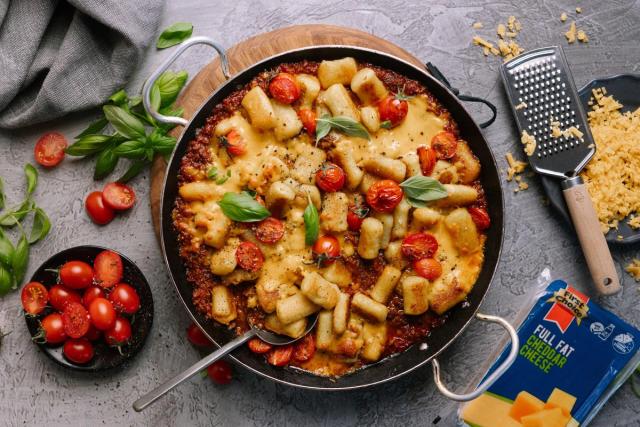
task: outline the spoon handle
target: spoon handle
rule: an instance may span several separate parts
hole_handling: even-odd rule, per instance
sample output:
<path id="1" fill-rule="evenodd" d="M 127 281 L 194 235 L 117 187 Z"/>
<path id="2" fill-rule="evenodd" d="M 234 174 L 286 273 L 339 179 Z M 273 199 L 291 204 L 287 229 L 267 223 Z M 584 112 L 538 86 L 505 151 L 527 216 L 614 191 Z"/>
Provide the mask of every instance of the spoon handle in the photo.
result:
<path id="1" fill-rule="evenodd" d="M 133 409 L 138 412 L 141 411 L 175 387 L 181 383 L 204 369 L 219 359 L 223 357 L 256 335 L 255 329 L 251 329 L 244 334 L 236 338 L 202 359 L 189 368 L 163 383 L 150 392 L 136 400 L 133 404 Z"/>

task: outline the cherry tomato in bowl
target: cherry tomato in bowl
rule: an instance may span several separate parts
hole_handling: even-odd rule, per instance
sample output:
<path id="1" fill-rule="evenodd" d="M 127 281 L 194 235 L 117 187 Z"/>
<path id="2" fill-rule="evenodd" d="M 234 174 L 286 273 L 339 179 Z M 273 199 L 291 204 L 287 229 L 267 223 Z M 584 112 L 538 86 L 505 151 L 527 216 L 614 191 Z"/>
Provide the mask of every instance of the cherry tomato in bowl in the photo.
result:
<path id="1" fill-rule="evenodd" d="M 132 331 L 131 324 L 126 318 L 121 317 L 117 317 L 114 322 L 113 326 L 108 330 L 104 331 L 104 335 L 106 343 L 111 346 L 120 347 L 126 345 L 130 340 L 132 335 Z"/>
<path id="2" fill-rule="evenodd" d="M 34 156 L 37 163 L 45 167 L 53 167 L 59 164 L 64 158 L 66 149 L 68 144 L 66 139 L 62 134 L 55 132 L 49 132 L 41 136 L 34 147 Z"/>
<path id="3" fill-rule="evenodd" d="M 134 288 L 128 284 L 124 283 L 120 283 L 114 287 L 112 291 L 109 294 L 109 300 L 117 312 L 132 315 L 136 313 L 140 308 L 140 298 Z"/>
<path id="4" fill-rule="evenodd" d="M 64 356 L 72 362 L 78 364 L 85 364 L 91 361 L 94 356 L 94 347 L 88 339 L 84 338 L 80 338 L 78 339 L 70 339 L 65 342 L 63 349 Z"/>
<path id="5" fill-rule="evenodd" d="M 41 339 L 44 344 L 55 345 L 63 343 L 67 338 L 62 317 L 59 313 L 52 313 L 43 318 L 40 323 L 40 333 L 32 338 L 37 342 Z"/>
<path id="6" fill-rule="evenodd" d="M 59 269 L 59 274 L 62 284 L 72 289 L 83 289 L 88 287 L 93 283 L 94 275 L 93 268 L 86 262 L 74 260 L 66 263 Z"/>
<path id="7" fill-rule="evenodd" d="M 59 312 L 63 311 L 68 303 L 73 302 L 78 303 L 82 303 L 82 297 L 77 292 L 73 290 L 68 288 L 61 284 L 56 284 L 49 289 L 49 300 L 50 304 L 53 308 Z"/>
<path id="8" fill-rule="evenodd" d="M 116 211 L 121 211 L 126 210 L 132 207 L 136 200 L 135 192 L 130 186 L 116 182 L 112 182 L 107 184 L 106 184 L 102 192 L 102 195 L 105 205 Z"/>
<path id="9" fill-rule="evenodd" d="M 115 217 L 115 211 L 109 207 L 105 205 L 101 191 L 93 191 L 85 198 L 85 208 L 89 216 L 93 222 L 99 225 L 105 225 L 111 222 Z"/>
<path id="10" fill-rule="evenodd" d="M 83 306 L 88 309 L 92 301 L 97 298 L 105 298 L 106 296 L 104 291 L 100 286 L 93 285 L 87 288 L 86 288 L 83 294 L 82 301 Z"/>
<path id="11" fill-rule="evenodd" d="M 93 263 L 94 269 L 95 280 L 98 285 L 104 288 L 109 288 L 120 282 L 123 276 L 123 262 L 121 256 L 113 251 L 106 250 L 99 253 L 95 258 Z"/>
<path id="12" fill-rule="evenodd" d="M 91 319 L 89 313 L 81 303 L 70 302 L 65 308 L 62 315 L 64 330 L 67 336 L 71 338 L 80 338 L 85 335 L 88 331 L 91 323 Z"/>
<path id="13" fill-rule="evenodd" d="M 44 285 L 38 282 L 31 282 L 24 286 L 21 292 L 21 300 L 24 311 L 31 315 L 36 315 L 42 312 L 46 307 L 47 303 L 49 300 L 49 295 L 47 290 Z"/>

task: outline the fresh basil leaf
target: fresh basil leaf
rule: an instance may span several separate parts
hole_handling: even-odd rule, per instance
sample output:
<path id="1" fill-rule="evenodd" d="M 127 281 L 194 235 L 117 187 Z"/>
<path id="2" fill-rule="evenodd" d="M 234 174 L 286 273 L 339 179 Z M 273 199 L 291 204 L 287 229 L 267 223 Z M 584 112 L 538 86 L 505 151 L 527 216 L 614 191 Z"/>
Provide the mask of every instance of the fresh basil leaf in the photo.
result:
<path id="1" fill-rule="evenodd" d="M 132 162 L 127 170 L 117 181 L 117 182 L 121 183 L 125 183 L 129 181 L 138 175 L 145 168 L 148 163 L 146 160 L 137 160 Z"/>
<path id="2" fill-rule="evenodd" d="M 28 240 L 28 244 L 33 244 L 41 240 L 49 233 L 51 226 L 50 220 L 45 212 L 41 208 L 35 207 L 34 214 L 33 223 L 30 236 Z"/>
<path id="3" fill-rule="evenodd" d="M 118 162 L 119 157 L 114 154 L 114 147 L 115 146 L 111 145 L 99 154 L 97 158 L 96 163 L 94 174 L 94 180 L 99 180 L 105 177 L 111 173 L 115 168 Z"/>
<path id="4" fill-rule="evenodd" d="M 116 105 L 121 106 L 122 106 L 128 103 L 128 96 L 125 90 L 121 89 L 113 94 L 108 98 L 108 101 Z"/>
<path id="5" fill-rule="evenodd" d="M 176 45 L 180 43 L 191 36 L 193 31 L 193 25 L 190 23 L 182 22 L 178 22 L 166 28 L 161 34 L 156 44 L 157 49 L 162 49 L 170 47 Z"/>
<path id="6" fill-rule="evenodd" d="M 106 126 L 108 122 L 106 118 L 102 117 L 88 125 L 89 126 L 74 138 L 79 139 L 84 137 L 88 135 L 92 135 L 100 133 Z"/>
<path id="7" fill-rule="evenodd" d="M 370 136 L 368 132 L 364 126 L 358 122 L 348 117 L 341 116 L 333 117 L 329 117 L 326 115 L 316 120 L 316 141 L 318 141 L 328 133 L 326 127 L 328 123 L 330 128 L 350 136 L 363 138 L 369 140 Z M 319 126 L 321 132 L 319 134 Z"/>
<path id="8" fill-rule="evenodd" d="M 174 148 L 175 148 L 176 140 L 174 137 L 168 136 L 163 136 L 159 135 L 152 140 L 152 147 L 154 150 L 156 152 L 163 155 L 171 154 Z"/>
<path id="9" fill-rule="evenodd" d="M 152 91 L 156 88 L 161 99 L 161 107 L 169 107 L 174 103 L 188 78 L 188 74 L 185 70 L 177 72 L 167 71 L 160 75 L 154 84 Z"/>
<path id="10" fill-rule="evenodd" d="M 180 107 L 174 109 L 170 107 L 161 108 L 159 112 L 164 115 L 169 116 L 182 117 L 184 113 L 184 108 Z M 177 125 L 170 123 L 163 123 L 157 125 L 157 129 L 159 129 L 162 133 L 166 134 Z"/>
<path id="11" fill-rule="evenodd" d="M 231 176 L 231 170 L 227 170 L 226 174 L 222 176 L 217 178 L 215 181 L 217 185 L 221 185 L 225 183 Z"/>
<path id="12" fill-rule="evenodd" d="M 0 266 L 4 266 L 10 268 L 12 264 L 13 255 L 15 250 L 13 245 L 11 241 L 4 232 L 0 226 Z"/>
<path id="13" fill-rule="evenodd" d="M 137 95 L 130 98 L 129 99 L 129 107 L 132 108 L 133 108 L 141 104 L 142 102 L 142 97 L 139 95 Z"/>
<path id="14" fill-rule="evenodd" d="M 207 172 L 207 178 L 210 179 L 216 179 L 218 174 L 218 169 L 214 166 L 212 166 Z"/>
<path id="15" fill-rule="evenodd" d="M 27 197 L 20 205 L 13 209 L 0 215 L 0 226 L 12 227 L 16 225 L 18 221 L 20 221 L 26 217 L 33 209 L 34 205 L 33 201 L 28 197 Z"/>
<path id="16" fill-rule="evenodd" d="M 260 221 L 270 216 L 270 212 L 256 200 L 247 193 L 246 192 L 236 193 L 226 192 L 218 203 L 225 215 L 232 220 L 240 222 L 255 222 Z"/>
<path id="17" fill-rule="evenodd" d="M 24 170 L 27 181 L 27 196 L 31 195 L 34 191 L 37 185 L 38 179 L 38 172 L 31 164 L 27 163 L 24 167 Z"/>
<path id="18" fill-rule="evenodd" d="M 11 274 L 8 269 L 1 265 L 0 266 L 0 296 L 6 295 L 12 288 L 13 279 Z M 0 335 L 0 342 L 2 339 L 2 335 Z"/>
<path id="19" fill-rule="evenodd" d="M 112 135 L 92 134 L 88 134 L 79 138 L 76 142 L 65 149 L 65 153 L 74 156 L 86 156 L 94 154 L 104 149 L 112 139 Z"/>
<path id="20" fill-rule="evenodd" d="M 157 85 L 153 84 L 150 95 L 150 99 L 151 107 L 153 111 L 158 111 L 160 107 L 161 103 L 161 96 L 160 91 Z"/>
<path id="21" fill-rule="evenodd" d="M 15 248 L 14 255 L 12 259 L 12 271 L 14 279 L 14 287 L 21 285 L 25 275 L 27 269 L 29 256 L 29 245 L 28 241 L 26 237 L 23 232 Z"/>
<path id="22" fill-rule="evenodd" d="M 114 105 L 104 105 L 103 109 L 105 116 L 109 122 L 117 132 L 130 139 L 133 139 L 145 136 L 145 131 L 143 123 L 134 116 L 134 115 L 119 107 Z"/>
<path id="23" fill-rule="evenodd" d="M 417 175 L 419 176 L 413 176 L 401 183 L 400 186 L 403 190 L 409 204 L 415 207 L 425 207 L 427 202 L 433 201 L 447 197 L 448 194 L 446 188 L 437 180 L 433 178 Z"/>
<path id="24" fill-rule="evenodd" d="M 314 244 L 318 238 L 319 230 L 319 217 L 318 212 L 314 204 L 312 203 L 310 195 L 308 195 L 308 204 L 304 211 L 303 216 L 304 221 L 305 225 L 305 241 L 306 245 L 310 246 Z"/>
<path id="25" fill-rule="evenodd" d="M 126 141 L 119 145 L 113 150 L 113 154 L 117 156 L 132 159 L 138 159 L 142 158 L 145 154 L 145 142 L 141 140 L 129 140 L 131 141 Z"/>
<path id="26" fill-rule="evenodd" d="M 316 144 L 329 133 L 331 129 L 331 125 L 329 121 L 332 118 L 328 114 L 321 117 L 321 118 L 316 120 Z"/>
<path id="27" fill-rule="evenodd" d="M 0 209 L 3 209 L 6 203 L 6 196 L 4 192 L 4 184 L 2 178 L 0 178 Z"/>

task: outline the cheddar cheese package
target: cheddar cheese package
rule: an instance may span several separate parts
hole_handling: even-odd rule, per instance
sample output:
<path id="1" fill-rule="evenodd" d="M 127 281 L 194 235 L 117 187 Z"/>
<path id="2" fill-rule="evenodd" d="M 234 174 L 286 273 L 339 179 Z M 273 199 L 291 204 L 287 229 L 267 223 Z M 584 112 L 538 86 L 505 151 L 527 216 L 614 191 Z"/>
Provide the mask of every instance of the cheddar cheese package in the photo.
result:
<path id="1" fill-rule="evenodd" d="M 604 403 L 637 366 L 640 355 L 637 351 L 640 344 L 640 331 L 601 307 L 563 280 L 555 280 L 538 296 L 532 308 L 518 329 L 520 348 L 516 360 L 506 372 L 480 397 L 463 405 L 459 414 L 463 422 L 472 427 L 546 427 L 583 426 L 587 424 Z M 510 344 L 492 366 L 485 377 L 495 370 L 506 358 L 510 350 Z"/>

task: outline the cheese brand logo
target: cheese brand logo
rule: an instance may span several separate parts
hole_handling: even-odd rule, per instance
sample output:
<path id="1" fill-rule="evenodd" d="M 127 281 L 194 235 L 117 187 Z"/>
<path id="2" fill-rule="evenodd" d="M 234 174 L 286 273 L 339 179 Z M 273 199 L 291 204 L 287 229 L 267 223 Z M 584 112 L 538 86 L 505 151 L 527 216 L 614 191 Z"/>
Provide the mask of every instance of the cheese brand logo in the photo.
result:
<path id="1" fill-rule="evenodd" d="M 553 303 L 551 307 L 545 316 L 544 320 L 555 323 L 564 334 L 575 319 L 579 326 L 582 319 L 587 317 L 589 308 L 588 305 L 589 298 L 578 290 L 570 286 L 558 290 L 545 302 Z"/>

